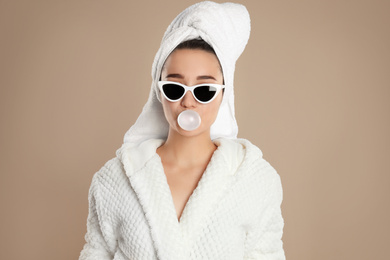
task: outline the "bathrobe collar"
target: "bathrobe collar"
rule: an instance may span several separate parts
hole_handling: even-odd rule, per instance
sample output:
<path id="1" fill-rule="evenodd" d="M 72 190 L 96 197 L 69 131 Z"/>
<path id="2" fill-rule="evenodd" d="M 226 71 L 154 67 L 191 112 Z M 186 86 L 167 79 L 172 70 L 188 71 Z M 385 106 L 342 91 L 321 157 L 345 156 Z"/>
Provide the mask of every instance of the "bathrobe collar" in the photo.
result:
<path id="1" fill-rule="evenodd" d="M 242 145 L 238 142 L 226 139 L 217 139 L 213 141 L 218 147 L 214 153 L 205 171 L 196 188 L 189 199 L 185 207 L 179 222 L 176 213 L 171 193 L 163 168 L 161 160 L 155 150 L 164 143 L 164 140 L 158 139 L 150 139 L 137 146 L 125 143 L 117 152 L 117 156 L 122 162 L 126 173 L 144 211 L 159 259 L 188 259 L 189 251 L 189 244 L 192 239 L 196 237 L 205 219 L 211 214 L 213 209 L 223 197 L 228 190 L 235 177 L 235 173 L 243 161 L 244 153 L 238 151 L 244 149 Z"/>

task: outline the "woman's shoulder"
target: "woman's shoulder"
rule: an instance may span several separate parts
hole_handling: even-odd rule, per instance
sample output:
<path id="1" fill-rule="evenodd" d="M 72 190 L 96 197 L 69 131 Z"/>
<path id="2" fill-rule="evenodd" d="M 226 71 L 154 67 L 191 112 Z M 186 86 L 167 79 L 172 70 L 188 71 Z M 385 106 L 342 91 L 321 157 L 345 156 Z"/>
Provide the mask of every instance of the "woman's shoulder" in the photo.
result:
<path id="1" fill-rule="evenodd" d="M 234 161 L 239 159 L 240 163 L 247 162 L 253 163 L 256 162 L 260 162 L 263 158 L 263 154 L 261 150 L 255 145 L 248 140 L 240 138 L 236 139 L 219 138 L 213 141 L 218 147 L 222 154 L 223 153 L 226 158 L 226 161 Z"/>
<path id="2" fill-rule="evenodd" d="M 247 139 L 241 138 L 230 139 L 226 138 L 219 138 L 214 140 L 214 144 L 215 143 L 219 146 L 229 147 L 228 148 L 227 150 L 238 152 L 243 151 L 251 156 L 262 157 L 263 155 L 262 151 L 255 145 Z"/>
<path id="3" fill-rule="evenodd" d="M 282 185 L 280 176 L 276 170 L 267 160 L 263 158 L 263 153 L 256 145 L 252 144 L 249 140 L 243 139 L 234 139 L 228 141 L 232 143 L 238 144 L 242 148 L 236 148 L 242 150 L 245 154 L 241 163 L 237 170 L 236 177 L 236 181 L 242 183 L 246 187 L 248 192 L 257 198 L 262 198 L 265 196 L 269 196 L 269 194 L 275 194 L 279 197 L 283 196 L 282 195 Z"/>
<path id="4" fill-rule="evenodd" d="M 264 182 L 265 179 L 274 181 L 272 180 L 279 178 L 278 174 L 274 167 L 266 160 L 263 157 L 263 153 L 260 148 L 255 145 L 247 139 L 240 138 L 236 139 L 226 139 L 222 138 L 217 140 L 217 144 L 218 143 L 222 149 L 227 162 L 232 162 L 236 161 L 236 164 L 238 164 L 237 170 L 237 174 L 244 178 L 248 178 L 252 176 L 256 178 L 261 176 Z"/>
<path id="5" fill-rule="evenodd" d="M 151 139 L 146 141 L 139 144 L 124 143 L 116 152 L 116 157 L 109 160 L 101 167 L 99 171 L 95 173 L 94 178 L 98 182 L 110 183 L 114 183 L 125 178 L 130 177 L 134 173 L 140 169 L 156 154 L 156 150 L 163 142 L 163 140 L 157 139 Z"/>
<path id="6" fill-rule="evenodd" d="M 160 139 L 149 139 L 138 144 L 130 143 L 124 143 L 121 148 L 117 150 L 116 154 L 118 159 L 122 164 L 126 172 L 129 176 L 145 166 L 146 163 L 156 155 L 156 149 L 163 144 L 164 140 Z"/>
<path id="7" fill-rule="evenodd" d="M 92 179 L 92 185 L 108 187 L 113 185 L 114 184 L 119 182 L 124 176 L 124 169 L 123 165 L 119 159 L 118 157 L 114 157 L 106 162 L 94 175 Z"/>

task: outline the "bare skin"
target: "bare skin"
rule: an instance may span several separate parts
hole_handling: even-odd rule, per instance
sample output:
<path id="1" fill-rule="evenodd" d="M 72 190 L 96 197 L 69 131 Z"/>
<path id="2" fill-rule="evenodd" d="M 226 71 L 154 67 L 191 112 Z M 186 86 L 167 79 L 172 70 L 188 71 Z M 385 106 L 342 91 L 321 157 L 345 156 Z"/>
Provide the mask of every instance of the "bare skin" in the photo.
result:
<path id="1" fill-rule="evenodd" d="M 157 153 L 161 158 L 164 170 L 171 192 L 178 220 L 179 220 L 187 202 L 196 187 L 204 172 L 214 152 L 217 148 L 210 138 L 210 127 L 215 120 L 222 100 L 222 91 L 210 104 L 202 104 L 197 102 L 192 95 L 191 92 L 187 92 L 181 101 L 171 102 L 161 96 L 165 116 L 169 124 L 169 130 L 168 137 L 165 143 L 157 149 Z M 168 58 L 162 71 L 162 80 L 176 81 L 189 86 L 204 83 L 213 83 L 222 84 L 223 78 L 217 57 L 213 54 L 202 50 L 194 50 L 185 49 L 174 51 Z M 202 122 L 199 128 L 193 131 L 186 131 L 180 128 L 177 123 L 177 116 L 186 109 L 192 109 L 199 113 L 202 119 Z"/>

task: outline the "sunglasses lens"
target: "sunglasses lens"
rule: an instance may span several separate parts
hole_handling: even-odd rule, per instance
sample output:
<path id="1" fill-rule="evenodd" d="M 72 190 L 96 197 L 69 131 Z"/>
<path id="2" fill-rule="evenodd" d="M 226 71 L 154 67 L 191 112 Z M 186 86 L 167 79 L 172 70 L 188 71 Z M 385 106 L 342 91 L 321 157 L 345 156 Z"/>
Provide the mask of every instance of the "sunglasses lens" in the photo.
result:
<path id="1" fill-rule="evenodd" d="M 215 95 L 217 90 L 217 88 L 212 86 L 199 86 L 201 87 L 197 87 L 194 89 L 194 93 L 197 99 L 202 102 L 206 102 L 211 100 Z"/>
<path id="2" fill-rule="evenodd" d="M 184 88 L 178 85 L 174 84 L 164 84 L 162 88 L 164 93 L 169 99 L 173 100 L 177 100 L 181 98 L 184 93 Z"/>

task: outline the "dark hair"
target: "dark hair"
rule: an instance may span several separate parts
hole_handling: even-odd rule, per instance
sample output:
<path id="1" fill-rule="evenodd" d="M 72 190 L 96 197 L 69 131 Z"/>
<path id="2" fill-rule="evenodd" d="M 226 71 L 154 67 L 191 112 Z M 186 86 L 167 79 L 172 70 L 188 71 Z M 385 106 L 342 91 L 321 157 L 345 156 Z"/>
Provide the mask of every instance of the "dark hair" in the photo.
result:
<path id="1" fill-rule="evenodd" d="M 213 54 L 216 55 L 216 54 L 213 48 L 207 42 L 200 38 L 196 38 L 198 39 L 193 39 L 185 41 L 179 44 L 175 49 L 175 50 L 180 49 L 196 49 L 203 50 L 205 51 Z"/>
<path id="2" fill-rule="evenodd" d="M 183 42 L 176 46 L 177 47 L 173 50 L 186 49 L 193 49 L 202 50 L 210 53 L 215 55 L 216 56 L 220 66 L 221 72 L 223 72 L 222 69 L 222 67 L 219 61 L 218 57 L 215 52 L 211 45 L 207 43 L 207 42 L 200 38 L 197 38 L 189 40 Z"/>
<path id="3" fill-rule="evenodd" d="M 176 47 L 171 53 L 172 53 L 176 50 L 185 49 L 193 49 L 202 50 L 210 53 L 215 55 L 219 63 L 221 72 L 223 73 L 222 67 L 219 61 L 218 57 L 215 52 L 211 45 L 207 43 L 207 42 L 200 38 L 196 38 L 194 39 L 187 40 L 183 42 L 182 42 L 178 45 Z M 165 61 L 164 63 L 162 68 L 164 68 L 165 64 Z M 161 74 L 160 76 L 160 81 L 161 79 Z M 224 76 L 223 78 L 223 83 L 224 81 Z"/>

